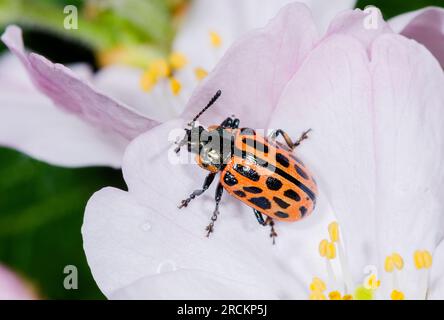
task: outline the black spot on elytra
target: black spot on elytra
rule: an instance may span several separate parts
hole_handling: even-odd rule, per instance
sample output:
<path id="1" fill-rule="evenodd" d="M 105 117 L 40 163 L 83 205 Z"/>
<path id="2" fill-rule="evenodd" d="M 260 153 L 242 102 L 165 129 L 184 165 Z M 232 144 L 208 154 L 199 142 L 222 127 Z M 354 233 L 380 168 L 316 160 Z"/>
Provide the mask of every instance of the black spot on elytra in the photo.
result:
<path id="1" fill-rule="evenodd" d="M 259 174 L 254 169 L 237 164 L 233 168 L 234 170 L 243 176 L 253 181 L 257 182 L 260 178 Z"/>
<path id="2" fill-rule="evenodd" d="M 243 128 L 240 130 L 240 134 L 245 135 L 256 135 L 256 134 L 255 130 L 254 130 L 250 128 Z"/>
<path id="3" fill-rule="evenodd" d="M 288 218 L 289 216 L 287 213 L 279 211 L 278 211 L 274 213 L 275 215 L 276 216 L 280 218 Z"/>
<path id="4" fill-rule="evenodd" d="M 289 207 L 291 205 L 289 204 L 283 200 L 277 197 L 273 197 L 273 199 L 281 208 L 285 209 Z"/>
<path id="5" fill-rule="evenodd" d="M 303 178 L 307 180 L 309 179 L 309 178 L 307 174 L 301 167 L 296 164 L 294 166 L 298 174 Z"/>
<path id="6" fill-rule="evenodd" d="M 287 168 L 287 166 L 288 168 L 290 163 L 288 158 L 282 154 L 281 153 L 277 153 L 276 156 L 276 161 L 281 165 Z"/>
<path id="7" fill-rule="evenodd" d="M 282 186 L 282 182 L 279 180 L 273 177 L 268 177 L 266 181 L 267 188 L 273 191 L 275 191 L 279 190 Z"/>
<path id="8" fill-rule="evenodd" d="M 302 205 L 299 209 L 300 213 L 301 213 L 301 217 L 304 217 L 307 212 L 307 208 L 303 206 Z"/>
<path id="9" fill-rule="evenodd" d="M 252 186 L 248 186 L 250 187 L 243 187 L 243 190 L 250 193 L 257 194 L 261 193 L 263 190 L 260 188 Z"/>
<path id="10" fill-rule="evenodd" d="M 264 143 L 259 142 L 254 139 L 244 137 L 243 139 L 242 137 L 242 142 L 247 145 L 251 147 L 255 148 L 255 150 L 260 152 L 267 153 L 269 152 L 269 150 L 268 146 L 263 144 Z"/>
<path id="11" fill-rule="evenodd" d="M 301 199 L 300 195 L 295 191 L 290 189 L 289 189 L 284 192 L 284 194 L 285 196 L 296 201 L 300 201 Z"/>
<path id="12" fill-rule="evenodd" d="M 229 186 L 233 186 L 237 184 L 238 184 L 238 180 L 228 171 L 227 171 L 224 176 L 224 182 Z"/>
<path id="13" fill-rule="evenodd" d="M 245 192 L 244 192 L 240 190 L 236 190 L 235 192 L 234 190 L 234 194 L 236 194 L 238 196 L 243 198 L 247 196 L 246 195 Z"/>
<path id="14" fill-rule="evenodd" d="M 266 210 L 271 208 L 271 204 L 269 200 L 267 198 L 263 197 L 259 197 L 257 198 L 253 198 L 249 199 L 250 202 L 255 205 L 261 208 Z"/>

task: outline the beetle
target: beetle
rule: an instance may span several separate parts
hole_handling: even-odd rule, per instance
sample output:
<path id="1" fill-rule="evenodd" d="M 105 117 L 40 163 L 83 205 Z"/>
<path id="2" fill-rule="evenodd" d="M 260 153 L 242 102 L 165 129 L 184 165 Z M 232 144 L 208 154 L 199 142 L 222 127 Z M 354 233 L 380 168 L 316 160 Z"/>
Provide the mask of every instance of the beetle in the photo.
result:
<path id="1" fill-rule="evenodd" d="M 274 131 L 266 138 L 250 128 L 239 128 L 240 121 L 233 116 L 226 119 L 219 125 L 211 126 L 206 129 L 200 125 L 196 125 L 196 120 L 219 99 L 222 93 L 220 89 L 206 106 L 196 115 L 185 130 L 185 136 L 177 144 L 175 151 L 178 154 L 182 147 L 187 146 L 188 152 L 196 154 L 196 160 L 199 166 L 210 172 L 205 179 L 202 188 L 194 191 L 178 205 L 179 209 L 187 207 L 192 200 L 201 195 L 208 189 L 219 173 L 220 177 L 215 194 L 215 207 L 210 223 L 206 228 L 207 238 L 214 230 L 214 225 L 219 215 L 219 206 L 224 190 L 253 209 L 254 214 L 260 225 L 271 227 L 270 235 L 274 245 L 277 234 L 274 227 L 274 220 L 289 222 L 297 221 L 312 213 L 316 205 L 317 187 L 315 179 L 308 169 L 300 159 L 293 155 L 292 151 L 306 139 L 311 129 L 304 132 L 299 139 L 294 142 L 286 132 L 280 129 Z M 280 136 L 284 139 L 283 143 L 276 141 Z"/>

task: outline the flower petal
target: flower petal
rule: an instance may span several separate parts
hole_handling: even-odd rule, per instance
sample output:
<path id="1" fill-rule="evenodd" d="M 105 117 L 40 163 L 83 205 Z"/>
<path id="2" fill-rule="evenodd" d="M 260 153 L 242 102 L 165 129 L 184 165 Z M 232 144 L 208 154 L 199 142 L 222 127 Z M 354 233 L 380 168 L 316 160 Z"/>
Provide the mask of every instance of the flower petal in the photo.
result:
<path id="1" fill-rule="evenodd" d="M 378 8 L 372 6 L 363 11 L 359 9 L 345 11 L 337 15 L 330 25 L 327 32 L 327 36 L 334 34 L 345 34 L 353 37 L 362 43 L 368 50 L 370 52 L 371 44 L 376 38 L 385 33 L 391 33 L 393 32 L 383 18 L 382 14 Z"/>
<path id="2" fill-rule="evenodd" d="M 0 264 L 0 300 L 33 300 L 37 299 L 36 294 L 32 291 L 30 286 L 25 283 L 16 275 L 5 267 Z"/>
<path id="3" fill-rule="evenodd" d="M 429 7 L 420 10 L 401 15 L 389 21 L 389 23 L 394 30 L 407 37 L 413 39 L 426 46 L 440 62 L 441 66 L 444 67 L 444 9 L 436 7 Z"/>
<path id="4" fill-rule="evenodd" d="M 178 116 L 183 109 L 183 103 L 180 110 L 175 109 L 166 97 L 169 93 L 162 92 L 161 95 L 156 92 L 158 87 L 163 85 L 159 83 L 149 95 L 140 88 L 140 79 L 143 71 L 137 68 L 120 65 L 112 65 L 99 70 L 91 81 L 94 86 L 103 92 L 107 93 L 111 97 L 128 105 L 137 110 L 137 112 L 151 119 L 161 122 L 167 121 Z"/>
<path id="5" fill-rule="evenodd" d="M 398 35 L 384 35 L 375 41 L 373 46 L 371 71 L 373 75 L 373 102 L 375 113 L 374 117 L 377 174 L 376 195 L 377 202 L 376 217 L 378 244 L 381 264 L 385 256 L 398 251 L 403 257 L 411 257 L 415 250 L 428 250 L 432 253 L 443 235 L 444 191 L 444 106 L 444 75 L 438 62 L 424 47 L 415 42 Z M 405 271 L 405 290 L 408 297 L 416 297 L 416 280 L 418 275 L 411 264 Z"/>
<path id="6" fill-rule="evenodd" d="M 276 246 L 272 245 L 268 236 L 269 230 L 257 224 L 252 209 L 224 194 L 214 232 L 209 239 L 205 238 L 205 226 L 209 223 L 214 204 L 212 189 L 192 202 L 186 209 L 178 210 L 176 205 L 193 190 L 200 187 L 205 175 L 203 171 L 195 165 L 175 164 L 178 160 L 170 148 L 176 133 L 183 134 L 183 121 L 173 121 L 160 126 L 136 139 L 127 150 L 123 169 L 129 192 L 108 188 L 96 193 L 88 203 L 82 230 L 86 255 L 93 274 L 99 286 L 106 296 L 118 298 L 199 298 L 203 299 L 216 298 L 306 298 L 308 284 L 313 274 L 323 276 L 323 261 L 316 255 L 318 243 L 311 235 L 323 233 L 332 217 L 322 198 L 318 203 L 319 209 L 317 219 L 308 218 L 304 221 L 292 224 L 277 223 L 276 228 L 279 235 Z M 184 152 L 179 159 L 186 156 Z"/>
<path id="7" fill-rule="evenodd" d="M 216 105 L 210 109 L 200 119 L 210 125 L 223 120 L 228 116 L 234 114 L 243 120 L 243 125 L 258 128 L 266 128 L 269 119 L 266 115 L 271 114 L 285 85 L 298 68 L 304 58 L 317 40 L 316 28 L 308 10 L 305 6 L 297 3 L 285 6 L 277 16 L 265 28 L 253 31 L 240 39 L 231 47 L 214 70 L 192 96 L 183 115 L 185 119 L 190 119 L 204 107 L 217 90 L 222 90 L 222 96 Z"/>
<path id="8" fill-rule="evenodd" d="M 39 160 L 58 165 L 72 167 L 102 165 L 120 167 L 124 150 L 129 142 L 115 132 L 106 132 L 99 128 L 95 128 L 81 119 L 54 106 L 52 102 L 35 88 L 28 77 L 25 69 L 16 57 L 8 54 L 0 57 L 0 145 L 10 147 L 21 151 Z"/>
<path id="9" fill-rule="evenodd" d="M 281 8 L 294 1 L 288 0 L 244 0 L 240 1 L 236 0 L 213 1 L 209 0 L 194 0 L 184 22 L 177 35 L 174 44 L 174 48 L 178 51 L 185 53 L 193 63 L 197 63 L 208 70 L 212 69 L 217 60 L 215 55 L 220 55 L 235 41 L 241 36 L 252 29 L 259 28 L 267 24 L 270 19 L 276 15 Z M 318 25 L 320 30 L 325 30 L 328 24 L 331 20 L 339 11 L 353 8 L 356 1 L 352 0 L 337 0 L 333 1 L 315 0 L 304 0 L 299 2 L 307 5 L 312 11 L 315 23 Z M 222 46 L 219 51 L 211 50 L 208 34 L 211 31 L 217 32 L 222 37 Z"/>
<path id="10" fill-rule="evenodd" d="M 131 139 L 151 128 L 158 124 L 156 121 L 147 118 L 126 106 L 110 98 L 106 95 L 97 91 L 84 81 L 80 79 L 70 70 L 62 65 L 53 63 L 41 56 L 33 53 L 29 54 L 25 52 L 21 33 L 21 29 L 15 26 L 9 26 L 2 37 L 3 41 L 15 55 L 20 58 L 37 88 L 51 99 L 57 106 L 66 111 L 76 115 L 95 126 L 109 131 L 113 131 L 118 133 L 127 139 Z"/>
<path id="11" fill-rule="evenodd" d="M 374 234 L 375 226 L 373 220 L 374 200 L 374 174 L 375 170 L 372 126 L 371 117 L 371 79 L 368 70 L 368 59 L 364 47 L 353 37 L 335 34 L 331 36 L 319 44 L 312 52 L 285 89 L 271 123 L 272 128 L 285 130 L 296 140 L 306 129 L 312 129 L 307 140 L 295 151 L 312 170 L 318 183 L 331 203 L 343 233 L 347 253 L 351 258 L 355 267 L 353 271 L 356 279 L 362 278 L 364 266 L 374 259 Z"/>
<path id="12" fill-rule="evenodd" d="M 428 299 L 435 300 L 444 300 L 444 241 L 441 241 L 433 253 L 433 262 L 430 276 L 429 281 L 429 292 Z"/>

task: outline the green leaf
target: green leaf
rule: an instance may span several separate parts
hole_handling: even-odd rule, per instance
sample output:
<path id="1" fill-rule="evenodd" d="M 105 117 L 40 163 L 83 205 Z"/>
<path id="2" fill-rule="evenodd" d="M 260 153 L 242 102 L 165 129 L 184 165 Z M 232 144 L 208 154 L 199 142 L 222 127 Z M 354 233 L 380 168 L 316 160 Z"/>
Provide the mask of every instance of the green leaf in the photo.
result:
<path id="1" fill-rule="evenodd" d="M 0 148 L 0 261 L 23 275 L 35 286 L 42 297 L 57 299 L 72 299 L 103 298 L 92 277 L 84 255 L 80 230 L 83 220 L 84 208 L 90 196 L 96 191 L 105 186 L 125 187 L 120 171 L 104 168 L 68 169 L 54 167 L 32 159 L 15 151 Z M 79 290 L 66 290 L 63 285 L 64 276 L 63 272 L 65 265 L 76 265 L 79 273 Z"/>

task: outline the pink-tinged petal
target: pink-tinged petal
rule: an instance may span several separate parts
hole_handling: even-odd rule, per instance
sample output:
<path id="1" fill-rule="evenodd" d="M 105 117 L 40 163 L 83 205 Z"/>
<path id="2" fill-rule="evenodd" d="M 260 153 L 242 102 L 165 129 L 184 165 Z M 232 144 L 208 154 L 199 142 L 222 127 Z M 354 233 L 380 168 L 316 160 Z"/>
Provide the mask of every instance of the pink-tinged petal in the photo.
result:
<path id="1" fill-rule="evenodd" d="M 280 12 L 265 28 L 253 31 L 238 40 L 229 50 L 203 84 L 197 88 L 189 102 L 183 115 L 184 119 L 190 119 L 201 110 L 218 90 L 222 90 L 222 96 L 218 102 L 202 116 L 201 121 L 207 124 L 212 124 L 222 121 L 233 113 L 243 121 L 242 125 L 257 128 L 266 128 L 269 118 L 275 108 L 282 90 L 290 78 L 294 74 L 309 51 L 317 40 L 317 31 L 308 8 L 303 5 L 295 3 L 284 7 Z"/>
<path id="2" fill-rule="evenodd" d="M 131 139 L 151 128 L 159 123 L 146 117 L 127 106 L 111 98 L 95 89 L 89 84 L 75 75 L 71 70 L 59 64 L 54 64 L 42 56 L 33 53 L 29 54 L 25 52 L 22 38 L 21 29 L 15 26 L 9 26 L 3 35 L 2 40 L 17 57 L 19 57 L 37 88 L 46 95 L 60 108 L 81 118 L 96 127 L 111 132 L 115 132 L 127 139 Z"/>
<path id="3" fill-rule="evenodd" d="M 337 0 L 333 1 L 315 0 L 308 0 L 304 1 L 308 6 L 311 10 L 313 14 L 314 19 L 318 27 L 321 32 L 325 32 L 333 18 L 341 11 L 354 8 L 357 1 L 353 0 Z"/>
<path id="4" fill-rule="evenodd" d="M 126 151 L 123 169 L 129 192 L 108 188 L 97 192 L 90 200 L 87 206 L 82 231 L 86 255 L 96 282 L 107 297 L 120 299 L 129 298 L 157 299 L 188 298 L 198 299 L 235 298 L 251 299 L 258 298 L 308 298 L 308 285 L 312 276 L 325 276 L 324 261 L 317 256 L 318 240 L 326 235 L 327 225 L 334 218 L 324 199 L 319 199 L 317 217 L 312 216 L 298 223 L 277 223 L 276 228 L 279 234 L 276 245 L 272 246 L 268 229 L 258 225 L 251 208 L 224 194 L 214 232 L 208 240 L 205 236 L 205 226 L 209 223 L 214 207 L 214 191 L 216 183 L 203 195 L 194 200 L 187 208 L 181 210 L 177 208 L 178 203 L 191 192 L 202 185 L 206 173 L 194 164 L 174 164 L 178 159 L 171 149 L 171 141 L 179 134 L 183 134 L 183 121 L 173 121 L 160 126 L 134 140 Z M 180 157 L 186 157 L 185 151 Z"/>
<path id="5" fill-rule="evenodd" d="M 444 8 L 431 7 L 409 13 L 396 17 L 388 22 L 395 31 L 411 39 L 414 39 L 428 48 L 440 62 L 441 66 L 444 66 Z"/>
<path id="6" fill-rule="evenodd" d="M 307 166 L 311 168 L 315 177 L 337 216 L 344 238 L 346 250 L 353 264 L 353 273 L 356 281 L 362 280 L 364 266 L 374 262 L 375 252 L 374 231 L 375 184 L 374 177 L 375 172 L 371 102 L 371 79 L 368 69 L 368 58 L 365 48 L 356 40 L 349 36 L 335 34 L 322 42 L 312 51 L 296 74 L 291 80 L 283 93 L 270 125 L 274 129 L 283 129 L 295 140 L 306 130 L 312 128 L 307 140 L 295 150 L 295 154 L 302 158 Z M 312 216 L 316 220 L 316 210 Z"/>
<path id="7" fill-rule="evenodd" d="M 128 143 L 126 139 L 114 132 L 107 132 L 100 128 L 95 128 L 81 119 L 58 108 L 46 97 L 37 90 L 30 80 L 25 69 L 15 56 L 5 55 L 0 58 L 0 145 L 10 147 L 21 151 L 37 159 L 55 165 L 70 167 L 93 166 L 105 166 L 120 167 L 124 150 Z"/>
<path id="8" fill-rule="evenodd" d="M 428 249 L 431 253 L 443 237 L 444 196 L 444 75 L 439 64 L 428 50 L 416 42 L 397 35 L 385 35 L 374 41 L 371 68 L 373 79 L 373 92 L 376 174 L 376 196 L 377 202 L 376 211 L 377 237 L 381 264 L 386 256 L 395 251 L 410 260 L 414 251 Z M 402 274 L 409 280 L 401 281 L 407 296 L 415 298 L 417 293 L 417 282 L 421 279 L 410 262 Z"/>
<path id="9" fill-rule="evenodd" d="M 0 265 L 0 300 L 33 300 L 38 299 L 36 295 L 28 284 L 27 284 L 15 274 L 4 266 Z"/>
<path id="10" fill-rule="evenodd" d="M 327 37 L 336 34 L 342 34 L 351 36 L 361 42 L 366 49 L 370 52 L 372 42 L 378 37 L 385 33 L 394 33 L 386 22 L 385 22 L 379 9 L 375 7 L 370 7 L 363 11 L 359 9 L 345 11 L 337 15 L 330 25 L 327 32 Z"/>

